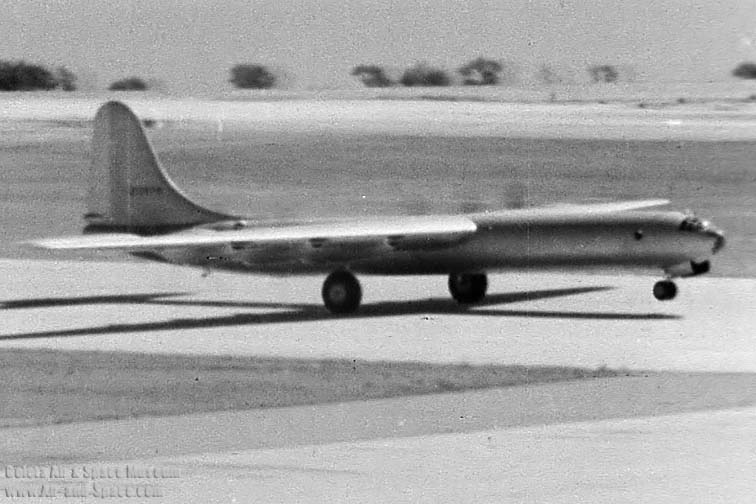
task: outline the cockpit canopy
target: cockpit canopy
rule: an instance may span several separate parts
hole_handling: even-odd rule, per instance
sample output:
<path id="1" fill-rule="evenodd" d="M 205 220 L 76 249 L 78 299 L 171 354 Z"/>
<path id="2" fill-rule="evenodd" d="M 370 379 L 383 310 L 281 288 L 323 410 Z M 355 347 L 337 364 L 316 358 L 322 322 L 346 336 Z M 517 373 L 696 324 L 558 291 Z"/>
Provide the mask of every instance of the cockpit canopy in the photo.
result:
<path id="1" fill-rule="evenodd" d="M 685 218 L 680 225 L 679 229 L 682 231 L 696 232 L 700 232 L 705 231 L 710 227 L 710 223 L 692 216 Z"/>

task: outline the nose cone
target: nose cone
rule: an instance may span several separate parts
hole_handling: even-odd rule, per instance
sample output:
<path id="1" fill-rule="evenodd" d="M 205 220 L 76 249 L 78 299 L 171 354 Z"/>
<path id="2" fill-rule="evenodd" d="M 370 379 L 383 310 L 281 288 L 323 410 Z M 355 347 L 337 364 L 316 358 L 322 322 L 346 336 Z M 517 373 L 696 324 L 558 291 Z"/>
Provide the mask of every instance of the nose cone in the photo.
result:
<path id="1" fill-rule="evenodd" d="M 722 249 L 725 245 L 726 241 L 724 235 L 722 231 L 712 226 L 705 230 L 706 235 L 710 236 L 714 241 L 712 249 L 712 253 L 715 254 Z"/>

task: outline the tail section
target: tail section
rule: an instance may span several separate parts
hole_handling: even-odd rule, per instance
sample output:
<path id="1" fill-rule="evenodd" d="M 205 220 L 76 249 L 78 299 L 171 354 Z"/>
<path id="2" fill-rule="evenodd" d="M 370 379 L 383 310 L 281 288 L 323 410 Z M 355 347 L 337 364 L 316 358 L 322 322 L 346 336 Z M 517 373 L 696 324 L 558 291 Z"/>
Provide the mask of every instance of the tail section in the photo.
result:
<path id="1" fill-rule="evenodd" d="M 139 120 L 127 106 L 117 101 L 112 101 L 103 105 L 95 115 L 93 141 L 93 157 L 87 201 L 86 232 L 131 232 L 141 234 L 155 234 L 212 222 L 231 219 L 235 217 L 211 211 L 196 204 L 183 194 L 170 179 L 161 166 Z"/>

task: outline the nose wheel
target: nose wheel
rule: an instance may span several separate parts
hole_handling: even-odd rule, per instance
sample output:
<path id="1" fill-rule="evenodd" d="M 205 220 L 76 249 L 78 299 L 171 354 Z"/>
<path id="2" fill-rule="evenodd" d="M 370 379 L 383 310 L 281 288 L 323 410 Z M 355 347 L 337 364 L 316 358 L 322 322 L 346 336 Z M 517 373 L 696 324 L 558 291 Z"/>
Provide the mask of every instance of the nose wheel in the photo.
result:
<path id="1" fill-rule="evenodd" d="M 675 283 L 671 280 L 663 280 L 656 283 L 653 288 L 653 294 L 656 299 L 662 301 L 670 300 L 674 299 L 677 294 L 678 289 Z"/>
<path id="2" fill-rule="evenodd" d="M 322 288 L 322 296 L 325 306 L 331 313 L 338 314 L 346 314 L 355 312 L 358 308 L 360 304 L 362 296 L 362 292 L 360 284 L 354 275 L 347 271 L 336 271 L 327 276 Z"/>

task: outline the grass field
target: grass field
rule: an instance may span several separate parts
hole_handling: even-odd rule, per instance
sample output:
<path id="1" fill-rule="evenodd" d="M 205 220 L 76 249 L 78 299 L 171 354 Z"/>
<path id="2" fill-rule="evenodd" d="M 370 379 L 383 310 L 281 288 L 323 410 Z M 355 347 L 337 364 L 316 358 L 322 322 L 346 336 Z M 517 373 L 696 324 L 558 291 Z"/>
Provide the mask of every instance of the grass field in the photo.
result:
<path id="1" fill-rule="evenodd" d="M 352 360 L 302 360 L 267 358 L 164 355 L 109 352 L 64 352 L 48 350 L 1 350 L 0 355 L 0 402 L 3 406 L 0 416 L 0 426 L 42 424 L 157 415 L 170 415 L 225 410 L 266 408 L 446 392 L 483 388 L 517 386 L 558 381 L 627 376 L 631 373 L 602 368 L 591 370 L 571 367 L 447 365 L 405 362 L 371 362 Z"/>
<path id="2" fill-rule="evenodd" d="M 643 141 L 513 138 L 450 137 L 290 132 L 265 133 L 248 129 L 226 129 L 221 135 L 209 125 L 181 128 L 168 126 L 149 133 L 168 171 L 192 197 L 214 208 L 263 219 L 300 219 L 381 214 L 425 214 L 501 208 L 521 199 L 531 205 L 559 202 L 584 202 L 623 199 L 670 198 L 674 209 L 693 209 L 700 217 L 709 218 L 727 232 L 728 248 L 714 259 L 713 274 L 725 276 L 756 276 L 756 171 L 756 142 Z M 76 122 L 14 123 L 14 130 L 1 139 L 0 164 L 4 183 L 0 189 L 0 222 L 6 239 L 0 246 L 0 254 L 7 257 L 69 258 L 78 256 L 30 251 L 17 246 L 17 241 L 37 237 L 80 233 L 89 164 L 89 127 Z"/>

